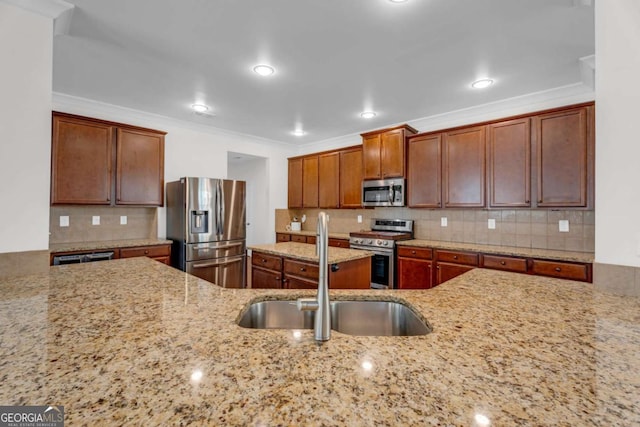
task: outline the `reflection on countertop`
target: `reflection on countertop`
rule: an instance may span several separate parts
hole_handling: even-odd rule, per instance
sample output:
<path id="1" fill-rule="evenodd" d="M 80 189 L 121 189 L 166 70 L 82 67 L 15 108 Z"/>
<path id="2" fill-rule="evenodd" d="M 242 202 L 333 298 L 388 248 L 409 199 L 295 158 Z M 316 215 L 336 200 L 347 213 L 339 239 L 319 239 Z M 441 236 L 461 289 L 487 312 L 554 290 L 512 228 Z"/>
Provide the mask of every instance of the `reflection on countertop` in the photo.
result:
<path id="1" fill-rule="evenodd" d="M 590 284 L 481 269 L 474 270 L 433 289 L 422 291 L 331 291 L 332 298 L 392 299 L 405 301 L 428 319 L 434 331 L 428 335 L 411 337 L 356 337 L 333 332 L 331 341 L 317 346 L 311 330 L 255 330 L 238 327 L 236 320 L 252 300 L 287 299 L 313 295 L 315 291 L 224 289 L 144 257 L 93 263 L 51 267 L 48 273 L 0 281 L 0 364 L 4 376 L 0 386 L 0 401 L 7 405 L 39 405 L 53 402 L 64 406 L 68 425 L 128 424 L 139 425 L 441 425 L 638 425 L 640 421 L 640 299 L 602 294 Z"/>

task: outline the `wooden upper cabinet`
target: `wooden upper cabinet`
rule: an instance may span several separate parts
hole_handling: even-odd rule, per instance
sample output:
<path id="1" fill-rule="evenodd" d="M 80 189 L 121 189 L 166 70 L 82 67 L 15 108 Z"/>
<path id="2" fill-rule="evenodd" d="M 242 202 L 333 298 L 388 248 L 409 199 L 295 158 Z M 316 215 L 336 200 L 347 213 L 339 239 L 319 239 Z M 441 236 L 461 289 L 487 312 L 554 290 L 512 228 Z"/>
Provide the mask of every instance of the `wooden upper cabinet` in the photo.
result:
<path id="1" fill-rule="evenodd" d="M 117 149 L 116 186 L 117 204 L 124 205 L 153 205 L 162 206 L 164 201 L 164 135 L 156 133 L 139 130 L 120 128 L 117 133 Z"/>
<path id="2" fill-rule="evenodd" d="M 592 130 L 590 128 L 590 117 L 591 107 L 586 106 L 578 108 L 539 115 L 534 118 L 535 138 L 537 162 L 537 207 L 587 207 L 590 165 L 593 148 Z"/>
<path id="3" fill-rule="evenodd" d="M 107 124 L 57 115 L 53 115 L 52 137 L 51 204 L 95 204 L 108 205 L 112 203 L 113 143 L 113 127 Z"/>
<path id="4" fill-rule="evenodd" d="M 302 158 L 298 158 L 294 159 L 290 159 L 288 163 L 288 208 L 301 208 L 303 201 L 302 197 L 303 193 L 303 184 L 302 180 L 303 170 L 303 163 Z"/>
<path id="5" fill-rule="evenodd" d="M 363 140 L 363 179 L 380 179 L 405 177 L 405 136 L 417 133 L 415 129 L 407 125 L 362 134 Z"/>
<path id="6" fill-rule="evenodd" d="M 381 179 L 381 154 L 380 150 L 381 144 L 381 136 L 378 134 L 365 137 L 363 137 L 363 179 Z"/>
<path id="7" fill-rule="evenodd" d="M 318 185 L 318 203 L 320 208 L 336 208 L 340 207 L 340 153 L 338 152 L 323 154 L 318 156 L 318 171 L 319 176 Z"/>
<path id="8" fill-rule="evenodd" d="M 317 208 L 319 203 L 318 196 L 319 167 L 318 160 L 318 156 L 311 156 L 302 158 L 302 190 L 303 188 L 302 197 L 302 207 L 307 208 Z"/>
<path id="9" fill-rule="evenodd" d="M 530 118 L 524 118 L 487 125 L 487 158 L 489 207 L 531 207 L 530 192 L 531 175 L 530 158 L 531 147 L 530 128 Z"/>
<path id="10" fill-rule="evenodd" d="M 407 180 L 408 207 L 433 208 L 441 208 L 441 158 L 442 136 L 439 134 L 422 135 L 409 138 L 407 146 L 408 153 Z"/>
<path id="11" fill-rule="evenodd" d="M 162 206 L 164 201 L 164 132 L 67 114 L 54 112 L 52 134 L 51 204 L 58 204 L 147 205 Z"/>
<path id="12" fill-rule="evenodd" d="M 340 151 L 340 159 L 339 163 L 340 171 L 340 207 L 345 208 L 359 208 L 362 204 L 362 181 L 363 151 L 362 147 Z"/>
<path id="13" fill-rule="evenodd" d="M 443 133 L 443 185 L 444 207 L 485 207 L 485 126 L 477 126 Z"/>

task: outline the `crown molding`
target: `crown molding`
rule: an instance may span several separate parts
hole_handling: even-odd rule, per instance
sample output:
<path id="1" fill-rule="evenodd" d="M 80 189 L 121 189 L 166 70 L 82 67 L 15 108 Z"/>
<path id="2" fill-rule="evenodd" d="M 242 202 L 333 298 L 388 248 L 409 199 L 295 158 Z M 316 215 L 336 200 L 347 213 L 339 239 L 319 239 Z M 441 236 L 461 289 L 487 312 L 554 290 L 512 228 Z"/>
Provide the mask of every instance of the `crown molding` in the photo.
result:
<path id="1" fill-rule="evenodd" d="M 52 102 L 52 109 L 56 111 L 99 118 L 106 120 L 121 121 L 145 127 L 160 127 L 172 126 L 209 134 L 222 135 L 249 139 L 253 143 L 265 143 L 275 147 L 289 151 L 295 150 L 295 146 L 291 144 L 258 136 L 231 131 L 211 126 L 200 124 L 125 107 L 115 105 L 53 91 Z"/>

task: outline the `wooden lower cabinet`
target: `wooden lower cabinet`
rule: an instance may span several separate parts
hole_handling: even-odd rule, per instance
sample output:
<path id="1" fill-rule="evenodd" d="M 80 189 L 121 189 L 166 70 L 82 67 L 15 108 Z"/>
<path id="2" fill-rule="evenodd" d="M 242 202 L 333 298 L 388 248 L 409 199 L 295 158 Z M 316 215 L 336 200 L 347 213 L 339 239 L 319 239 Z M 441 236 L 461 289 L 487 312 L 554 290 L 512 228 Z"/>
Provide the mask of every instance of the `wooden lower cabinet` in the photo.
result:
<path id="1" fill-rule="evenodd" d="M 252 288 L 302 289 L 317 289 L 319 274 L 319 265 L 315 263 L 253 251 L 252 258 Z M 330 289 L 370 289 L 370 258 L 362 258 L 335 264 L 328 265 L 328 280 Z"/>
<path id="2" fill-rule="evenodd" d="M 329 238 L 328 241 L 328 245 L 334 247 L 346 248 L 350 248 L 350 245 L 349 240 L 345 239 Z"/>
<path id="3" fill-rule="evenodd" d="M 497 254 L 489 254 L 418 247 L 399 246 L 397 254 L 398 278 L 398 289 L 428 289 L 438 285 L 478 267 L 513 272 L 587 282 L 592 282 L 592 264 L 585 262 L 574 262 L 554 260 L 545 260 Z"/>
<path id="4" fill-rule="evenodd" d="M 113 252 L 113 259 L 139 257 L 144 256 L 165 264 L 167 265 L 171 265 L 171 244 L 163 244 L 159 245 L 154 245 L 134 247 L 97 249 L 91 249 L 75 251 L 50 253 L 50 265 L 53 265 L 53 259 L 57 256 L 96 253 Z"/>
<path id="5" fill-rule="evenodd" d="M 276 233 L 276 242 L 289 242 L 289 241 L 301 243 L 316 244 L 316 235 L 306 235 L 286 233 Z"/>
<path id="6" fill-rule="evenodd" d="M 291 234 L 285 233 L 276 233 L 276 242 L 286 242 L 291 241 Z"/>
<path id="7" fill-rule="evenodd" d="M 397 266 L 398 270 L 397 281 L 397 285 L 398 289 L 428 289 L 434 286 L 434 270 L 433 251 L 429 248 L 421 248 L 399 247 L 398 251 Z"/>

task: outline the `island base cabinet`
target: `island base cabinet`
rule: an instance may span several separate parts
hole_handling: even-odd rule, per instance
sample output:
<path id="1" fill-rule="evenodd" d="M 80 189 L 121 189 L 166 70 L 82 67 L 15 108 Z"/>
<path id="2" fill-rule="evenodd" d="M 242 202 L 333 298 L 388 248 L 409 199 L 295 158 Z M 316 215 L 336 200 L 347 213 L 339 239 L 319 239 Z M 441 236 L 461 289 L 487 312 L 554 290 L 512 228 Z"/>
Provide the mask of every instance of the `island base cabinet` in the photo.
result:
<path id="1" fill-rule="evenodd" d="M 371 258 L 363 258 L 342 263 L 329 265 L 328 271 L 329 273 L 329 287 L 332 289 L 370 289 L 371 283 Z"/>
<path id="2" fill-rule="evenodd" d="M 282 288 L 282 282 L 281 273 L 269 270 L 265 270 L 254 266 L 252 269 L 252 288 L 278 289 Z"/>

